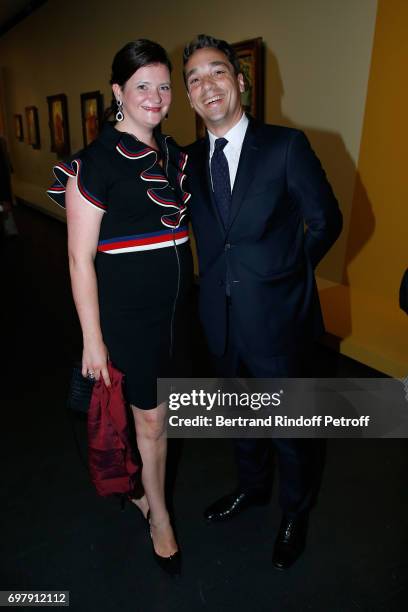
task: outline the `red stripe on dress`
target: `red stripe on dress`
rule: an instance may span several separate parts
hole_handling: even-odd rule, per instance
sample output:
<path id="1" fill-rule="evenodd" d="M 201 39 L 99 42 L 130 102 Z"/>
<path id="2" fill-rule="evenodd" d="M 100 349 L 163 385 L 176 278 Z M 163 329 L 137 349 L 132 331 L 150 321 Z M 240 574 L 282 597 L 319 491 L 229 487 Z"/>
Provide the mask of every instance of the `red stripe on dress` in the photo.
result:
<path id="1" fill-rule="evenodd" d="M 129 247 L 134 246 L 138 246 L 159 244 L 173 239 L 177 240 L 184 237 L 188 236 L 188 230 L 180 232 L 175 233 L 177 234 L 169 233 L 159 237 L 153 238 L 152 237 L 148 238 L 116 242 L 103 245 L 99 246 L 97 250 L 103 251 Z"/>

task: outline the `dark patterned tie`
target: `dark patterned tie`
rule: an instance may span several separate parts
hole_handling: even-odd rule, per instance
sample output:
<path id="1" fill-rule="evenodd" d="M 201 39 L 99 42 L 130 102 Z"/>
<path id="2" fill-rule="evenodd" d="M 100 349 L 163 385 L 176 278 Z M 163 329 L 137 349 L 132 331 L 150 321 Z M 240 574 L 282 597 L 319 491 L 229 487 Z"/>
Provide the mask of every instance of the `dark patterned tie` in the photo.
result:
<path id="1" fill-rule="evenodd" d="M 223 150 L 228 142 L 225 138 L 219 138 L 215 140 L 214 147 L 214 151 L 211 160 L 211 171 L 212 183 L 214 195 L 218 209 L 224 225 L 224 227 L 227 227 L 229 216 L 231 201 L 231 188 L 228 161 Z"/>

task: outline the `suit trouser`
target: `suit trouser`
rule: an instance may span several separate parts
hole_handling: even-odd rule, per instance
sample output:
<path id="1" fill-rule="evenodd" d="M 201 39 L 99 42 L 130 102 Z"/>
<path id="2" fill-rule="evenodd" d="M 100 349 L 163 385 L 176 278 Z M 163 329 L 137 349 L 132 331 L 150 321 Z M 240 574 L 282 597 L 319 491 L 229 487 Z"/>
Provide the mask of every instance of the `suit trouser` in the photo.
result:
<path id="1" fill-rule="evenodd" d="M 263 438 L 255 439 L 234 439 L 234 445 L 240 490 L 257 493 L 270 491 L 272 476 L 271 448 L 275 448 L 279 474 L 279 502 L 284 513 L 288 516 L 296 516 L 309 510 L 317 493 L 322 474 L 324 447 L 324 441 L 313 439 L 267 439 Z M 268 358 L 248 353 L 240 339 L 238 326 L 234 325 L 234 315 L 233 306 L 228 303 L 228 335 L 226 351 L 222 357 L 213 357 L 218 375 L 226 378 L 239 377 L 264 378 L 304 377 L 307 373 L 312 351 L 304 348 L 302 352 Z"/>

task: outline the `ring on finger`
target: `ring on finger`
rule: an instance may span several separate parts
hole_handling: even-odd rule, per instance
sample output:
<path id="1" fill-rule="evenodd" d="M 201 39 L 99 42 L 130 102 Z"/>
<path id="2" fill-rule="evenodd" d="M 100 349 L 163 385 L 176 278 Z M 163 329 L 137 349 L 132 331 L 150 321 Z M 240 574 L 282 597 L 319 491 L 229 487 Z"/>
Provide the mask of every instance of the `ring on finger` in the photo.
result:
<path id="1" fill-rule="evenodd" d="M 88 370 L 87 377 L 90 380 L 94 380 L 95 378 L 95 372 L 92 370 Z"/>

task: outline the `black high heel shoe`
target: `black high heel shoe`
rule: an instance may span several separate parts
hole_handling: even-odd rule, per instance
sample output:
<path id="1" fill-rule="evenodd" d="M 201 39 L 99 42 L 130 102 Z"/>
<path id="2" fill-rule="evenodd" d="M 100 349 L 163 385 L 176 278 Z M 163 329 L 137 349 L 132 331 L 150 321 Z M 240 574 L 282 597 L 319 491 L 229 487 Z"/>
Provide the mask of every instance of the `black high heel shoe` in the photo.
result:
<path id="1" fill-rule="evenodd" d="M 120 501 L 121 509 L 123 512 L 127 502 L 136 507 L 146 522 L 148 527 L 152 545 L 153 557 L 161 569 L 171 576 L 178 576 L 181 572 L 181 556 L 180 549 L 168 557 L 163 557 L 156 553 L 153 542 L 150 521 L 150 508 L 145 516 L 142 511 L 137 505 L 133 503 L 131 497 L 127 495 L 120 495 Z"/>
<path id="2" fill-rule="evenodd" d="M 164 557 L 155 552 L 151 529 L 150 520 L 150 510 L 149 510 L 146 517 L 149 527 L 149 531 L 151 539 L 153 554 L 154 559 L 161 569 L 171 576 L 175 577 L 181 575 L 181 553 L 179 549 L 173 554 L 168 557 Z"/>

